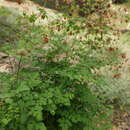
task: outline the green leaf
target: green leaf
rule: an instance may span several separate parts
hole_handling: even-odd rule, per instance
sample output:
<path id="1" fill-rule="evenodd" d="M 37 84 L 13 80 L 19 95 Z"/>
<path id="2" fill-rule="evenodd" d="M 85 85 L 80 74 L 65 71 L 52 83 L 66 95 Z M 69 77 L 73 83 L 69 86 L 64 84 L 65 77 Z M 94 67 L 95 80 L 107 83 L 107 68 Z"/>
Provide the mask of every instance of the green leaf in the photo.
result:
<path id="1" fill-rule="evenodd" d="M 10 120 L 5 118 L 3 119 L 2 120 L 3 124 L 6 125 L 7 125 Z"/>

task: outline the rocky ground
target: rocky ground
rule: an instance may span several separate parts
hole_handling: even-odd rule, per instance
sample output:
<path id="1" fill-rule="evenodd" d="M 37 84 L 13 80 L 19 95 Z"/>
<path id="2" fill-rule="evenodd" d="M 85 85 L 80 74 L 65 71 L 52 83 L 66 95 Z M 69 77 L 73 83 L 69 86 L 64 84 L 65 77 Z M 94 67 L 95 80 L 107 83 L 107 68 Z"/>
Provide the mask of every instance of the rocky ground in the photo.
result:
<path id="1" fill-rule="evenodd" d="M 110 130 L 130 130 L 130 112 L 126 111 L 115 111 L 114 116 L 113 124 L 114 124 L 113 128 Z"/>

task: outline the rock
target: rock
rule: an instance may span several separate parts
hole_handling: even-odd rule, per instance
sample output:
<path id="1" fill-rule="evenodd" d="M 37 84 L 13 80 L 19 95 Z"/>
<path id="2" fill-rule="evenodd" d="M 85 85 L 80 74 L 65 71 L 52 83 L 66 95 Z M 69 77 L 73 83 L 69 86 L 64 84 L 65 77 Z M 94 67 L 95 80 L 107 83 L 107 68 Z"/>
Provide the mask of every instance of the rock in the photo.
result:
<path id="1" fill-rule="evenodd" d="M 36 14 L 34 15 L 39 16 L 40 10 L 39 12 L 39 8 L 41 8 L 45 10 L 47 17 L 48 18 L 42 19 L 43 18 L 38 18 L 35 23 L 37 25 L 42 25 L 47 24 L 53 21 L 53 20 L 62 18 L 62 14 L 55 10 L 51 9 L 45 8 L 39 5 L 32 2 L 33 1 L 28 1 L 19 5 L 18 3 L 9 1 L 2 1 L 0 0 L 0 9 L 3 8 L 5 8 L 6 11 L 7 9 L 10 13 L 10 15 L 3 16 L 3 15 L 0 14 L 0 21 L 6 21 L 6 23 L 10 24 L 8 25 L 13 24 L 14 24 L 18 21 L 16 20 L 18 16 L 23 16 L 23 13 L 25 13 L 29 16 L 33 14 Z M 4 17 L 4 20 L 3 18 Z"/>
<path id="2" fill-rule="evenodd" d="M 12 56 L 10 56 L 2 52 L 0 52 L 0 71 L 1 73 L 5 72 L 6 73 L 10 73 L 15 71 L 16 65 L 17 64 L 16 59 Z"/>
<path id="3" fill-rule="evenodd" d="M 8 56 L 8 55 L 2 52 L 0 52 L 0 60 L 3 59 L 7 58 Z"/>
<path id="4" fill-rule="evenodd" d="M 0 72 L 3 73 L 10 73 L 12 69 L 11 65 L 6 64 L 2 64 L 1 66 L 0 64 Z"/>

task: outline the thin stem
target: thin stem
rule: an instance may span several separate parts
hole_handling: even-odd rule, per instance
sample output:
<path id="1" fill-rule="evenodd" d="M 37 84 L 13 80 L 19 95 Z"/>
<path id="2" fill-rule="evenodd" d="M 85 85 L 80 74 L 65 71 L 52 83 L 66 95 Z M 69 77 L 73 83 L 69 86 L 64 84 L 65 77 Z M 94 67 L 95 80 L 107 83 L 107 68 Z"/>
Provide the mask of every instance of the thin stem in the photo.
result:
<path id="1" fill-rule="evenodd" d="M 16 75 L 16 82 L 18 83 L 20 71 L 21 67 L 22 57 L 21 55 L 17 68 L 18 67 Z"/>

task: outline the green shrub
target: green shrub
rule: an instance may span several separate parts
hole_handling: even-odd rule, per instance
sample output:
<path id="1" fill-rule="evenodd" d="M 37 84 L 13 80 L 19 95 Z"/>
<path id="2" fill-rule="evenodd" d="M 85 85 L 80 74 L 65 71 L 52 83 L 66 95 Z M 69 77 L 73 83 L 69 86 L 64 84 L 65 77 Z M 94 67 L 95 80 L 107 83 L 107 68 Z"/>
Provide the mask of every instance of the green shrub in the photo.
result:
<path id="1" fill-rule="evenodd" d="M 78 30 L 80 26 L 75 24 L 71 24 L 72 21 L 62 24 L 60 24 L 60 28 L 64 27 L 64 34 L 60 33 L 51 26 L 47 27 L 31 27 L 29 32 L 27 27 L 27 33 L 25 30 L 19 34 L 21 38 L 15 48 L 15 50 L 4 50 L 7 52 L 17 56 L 18 64 L 16 68 L 16 73 L 12 74 L 1 75 L 1 88 L 3 88 L 2 92 L 0 96 L 1 100 L 0 113 L 0 129 L 8 129 L 12 130 L 17 129 L 21 130 L 26 129 L 30 130 L 59 129 L 67 130 L 68 129 L 95 129 L 100 122 L 96 122 L 97 118 L 101 120 L 107 120 L 107 108 L 103 105 L 103 101 L 94 96 L 89 89 L 90 83 L 99 84 L 103 84 L 101 78 L 91 73 L 91 68 L 98 68 L 104 65 L 104 61 L 94 56 L 89 56 L 92 52 L 91 45 L 89 44 L 89 40 L 85 42 L 77 39 L 74 36 L 69 42 L 67 38 L 68 32 L 65 31 L 69 28 L 74 31 Z M 59 28 L 59 21 L 54 24 Z M 110 127 L 104 124 L 100 127 Z"/>
<path id="2" fill-rule="evenodd" d="M 91 20 L 88 21 L 84 18 L 77 17 L 64 17 L 68 20 L 60 20 L 54 21 L 50 24 L 45 26 L 35 26 L 35 18 L 32 20 L 33 26 L 21 24 L 19 22 L 18 26 L 21 30 L 21 32 L 17 32 L 18 40 L 12 44 L 4 50 L 4 46 L 2 49 L 6 52 L 14 56 L 17 60 L 15 69 L 15 73 L 6 74 L 0 73 L 0 83 L 1 88 L 0 101 L 0 129 L 7 130 L 69 130 L 85 130 L 100 129 L 105 130 L 110 128 L 109 119 L 109 114 L 111 113 L 111 109 L 109 105 L 105 104 L 105 99 L 101 99 L 97 97 L 89 90 L 92 85 L 104 85 L 103 77 L 91 72 L 91 70 L 95 68 L 98 69 L 108 64 L 113 64 L 107 58 L 101 58 L 94 54 L 96 53 L 100 53 L 107 48 L 108 39 L 107 35 L 109 28 L 103 23 L 103 19 L 98 19 L 95 25 Z M 30 20 L 30 17 L 27 18 Z"/>

